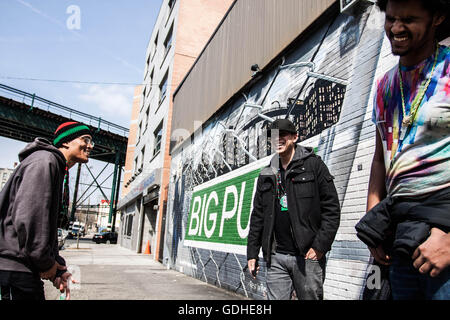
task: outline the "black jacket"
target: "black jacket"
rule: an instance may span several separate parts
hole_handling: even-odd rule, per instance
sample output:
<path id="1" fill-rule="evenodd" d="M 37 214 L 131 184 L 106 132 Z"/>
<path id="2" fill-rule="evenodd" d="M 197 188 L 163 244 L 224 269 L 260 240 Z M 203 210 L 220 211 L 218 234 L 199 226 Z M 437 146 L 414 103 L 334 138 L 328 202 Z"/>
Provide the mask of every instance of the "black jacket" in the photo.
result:
<path id="1" fill-rule="evenodd" d="M 333 177 L 319 156 L 315 155 L 311 148 L 307 148 L 297 145 L 294 156 L 285 173 L 286 181 L 286 189 L 293 237 L 300 254 L 305 255 L 308 250 L 312 248 L 324 253 L 330 250 L 339 226 L 340 218 L 340 205 L 336 189 L 333 182 Z M 276 178 L 279 156 L 275 155 L 272 159 L 270 165 L 262 169 L 257 182 L 257 188 L 253 202 L 253 210 L 251 216 L 247 247 L 247 259 L 257 259 L 261 247 L 268 266 L 270 266 L 270 255 L 276 245 L 273 236 L 274 232 L 276 189 Z"/>
<path id="2" fill-rule="evenodd" d="M 355 226 L 358 238 L 370 247 L 376 248 L 380 244 L 392 254 L 406 258 L 411 258 L 416 248 L 428 238 L 432 227 L 436 227 L 446 232 L 450 231 L 450 188 L 446 188 L 432 194 L 425 199 L 409 199 L 393 198 L 389 196 L 372 208 Z"/>
<path id="3" fill-rule="evenodd" d="M 66 161 L 62 153 L 45 139 L 38 138 L 33 142 L 27 145 L 19 155 L 20 163 L 0 193 L 0 270 L 11 271 L 19 271 L 31 273 L 44 272 L 51 268 L 56 260 L 60 265 L 65 265 L 64 259 L 59 256 L 57 233 L 57 221 L 61 206 L 62 192 Z"/>

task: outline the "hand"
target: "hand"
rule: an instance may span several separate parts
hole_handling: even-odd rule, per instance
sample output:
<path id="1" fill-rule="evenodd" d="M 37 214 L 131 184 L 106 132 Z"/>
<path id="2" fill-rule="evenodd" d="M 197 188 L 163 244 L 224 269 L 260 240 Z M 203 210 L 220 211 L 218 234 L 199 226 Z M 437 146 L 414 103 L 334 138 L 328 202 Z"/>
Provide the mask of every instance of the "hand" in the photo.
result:
<path id="1" fill-rule="evenodd" d="M 368 248 L 375 260 L 379 263 L 387 266 L 391 264 L 391 257 L 387 255 L 381 245 L 380 245 L 376 248 L 368 247 L 370 248 Z"/>
<path id="2" fill-rule="evenodd" d="M 56 271 L 59 270 L 67 270 L 67 267 L 65 266 L 60 265 L 59 263 L 55 262 L 53 266 L 48 270 L 39 274 L 42 279 L 54 281 L 54 279 L 56 276 Z"/>
<path id="3" fill-rule="evenodd" d="M 255 280 L 256 278 L 256 276 L 259 271 L 260 267 L 259 266 L 256 259 L 251 259 L 249 260 L 248 261 L 248 268 L 250 273 Z"/>
<path id="4" fill-rule="evenodd" d="M 431 277 L 436 277 L 443 270 L 450 265 L 450 235 L 437 228 L 432 228 L 431 233 L 427 240 L 420 245 L 414 252 L 412 256 L 414 267 L 419 270 L 420 273 L 424 274 L 429 272 Z"/>
<path id="5" fill-rule="evenodd" d="M 315 260 L 319 260 L 323 257 L 323 253 L 319 251 L 312 248 L 310 248 L 306 254 L 305 257 L 305 259 Z"/>
<path id="6" fill-rule="evenodd" d="M 70 300 L 70 292 L 69 281 L 71 281 L 71 278 L 72 274 L 68 272 L 66 272 L 62 274 L 61 277 L 56 277 L 53 283 L 54 287 L 60 290 L 61 293 L 66 292 L 66 299 L 64 300 Z"/>

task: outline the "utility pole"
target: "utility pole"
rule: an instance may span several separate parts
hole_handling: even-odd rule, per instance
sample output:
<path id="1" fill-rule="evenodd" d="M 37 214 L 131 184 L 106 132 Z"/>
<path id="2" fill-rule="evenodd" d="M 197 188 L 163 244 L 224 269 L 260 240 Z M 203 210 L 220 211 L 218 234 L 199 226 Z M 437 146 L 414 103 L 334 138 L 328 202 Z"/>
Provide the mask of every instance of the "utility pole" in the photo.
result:
<path id="1" fill-rule="evenodd" d="M 79 163 L 78 166 L 76 180 L 75 186 L 73 199 L 72 204 L 71 214 L 70 221 L 74 221 L 75 220 L 75 216 L 77 197 L 78 189 L 80 177 L 81 169 L 81 163 Z"/>

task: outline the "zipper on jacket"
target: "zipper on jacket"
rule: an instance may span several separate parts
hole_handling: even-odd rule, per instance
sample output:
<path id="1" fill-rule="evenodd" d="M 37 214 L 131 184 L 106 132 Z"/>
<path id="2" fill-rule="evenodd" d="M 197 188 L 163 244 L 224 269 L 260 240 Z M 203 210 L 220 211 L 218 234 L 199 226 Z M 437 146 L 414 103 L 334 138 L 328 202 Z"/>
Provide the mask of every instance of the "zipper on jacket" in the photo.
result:
<path id="1" fill-rule="evenodd" d="M 290 229 L 291 235 L 295 245 L 295 247 L 298 251 L 299 254 L 301 254 L 300 249 L 298 246 L 297 240 L 296 239 L 295 234 L 293 231 L 293 218 L 294 212 L 293 214 L 292 210 L 289 210 L 290 225 Z M 295 166 L 288 172 L 290 173 L 286 173 L 285 180 L 286 188 L 288 192 L 290 191 L 291 196 L 293 193 L 293 189 L 292 191 L 293 186 L 292 183 L 289 183 L 288 176 L 296 166 Z M 288 207 L 289 205 L 289 200 L 290 198 L 288 193 L 288 195 Z"/>

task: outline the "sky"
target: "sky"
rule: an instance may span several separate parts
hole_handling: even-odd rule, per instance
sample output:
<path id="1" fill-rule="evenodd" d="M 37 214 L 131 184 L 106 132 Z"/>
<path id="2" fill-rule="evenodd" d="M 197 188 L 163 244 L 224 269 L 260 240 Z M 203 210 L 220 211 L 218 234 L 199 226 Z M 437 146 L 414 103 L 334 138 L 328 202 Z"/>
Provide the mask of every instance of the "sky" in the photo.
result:
<path id="1" fill-rule="evenodd" d="M 130 123 L 132 102 L 135 85 L 143 83 L 146 49 L 163 0 L 0 0 L 0 83 L 41 97 L 128 128 Z M 22 142 L 0 137 L 0 145 L 2 152 L 0 158 L 0 167 L 12 169 L 14 162 L 18 161 L 17 154 L 26 144 Z M 94 169 L 103 168 L 104 164 L 91 159 L 90 164 Z M 53 81 L 24 80 L 26 79 L 40 79 Z M 74 177 L 76 172 L 72 168 L 71 173 Z"/>

